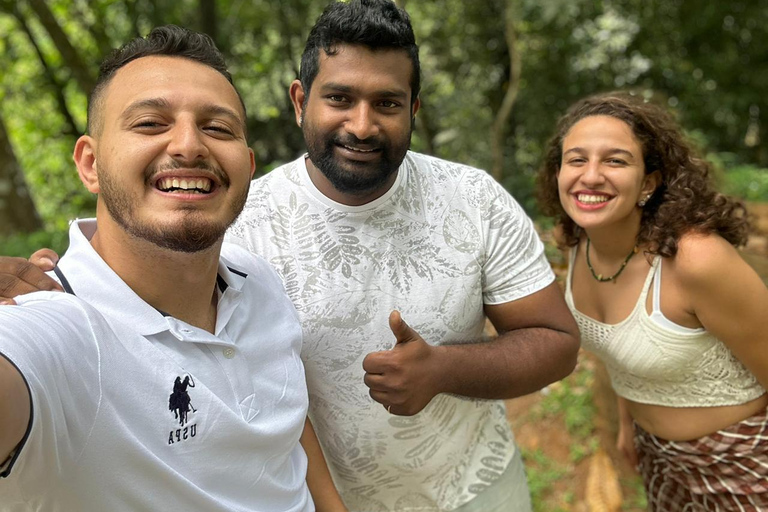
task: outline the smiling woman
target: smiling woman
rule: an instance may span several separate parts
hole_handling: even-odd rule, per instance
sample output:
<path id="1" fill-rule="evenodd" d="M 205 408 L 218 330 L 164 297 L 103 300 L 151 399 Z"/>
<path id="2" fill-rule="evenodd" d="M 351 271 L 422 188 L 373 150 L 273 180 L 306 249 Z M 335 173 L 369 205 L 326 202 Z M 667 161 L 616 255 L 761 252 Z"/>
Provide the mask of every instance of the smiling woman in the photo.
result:
<path id="1" fill-rule="evenodd" d="M 745 243 L 747 225 L 744 206 L 714 191 L 708 180 L 709 166 L 694 152 L 669 114 L 659 107 L 627 94 L 610 94 L 588 98 L 576 103 L 561 119 L 539 174 L 540 197 L 544 211 L 558 218 L 563 245 L 571 250 L 565 298 L 580 327 L 583 346 L 597 354 L 606 364 L 620 404 L 619 448 L 642 473 L 652 511 L 680 512 L 692 503 L 705 510 L 765 510 L 768 505 L 768 318 L 768 290 L 754 271 L 744 262 L 733 246 Z"/>

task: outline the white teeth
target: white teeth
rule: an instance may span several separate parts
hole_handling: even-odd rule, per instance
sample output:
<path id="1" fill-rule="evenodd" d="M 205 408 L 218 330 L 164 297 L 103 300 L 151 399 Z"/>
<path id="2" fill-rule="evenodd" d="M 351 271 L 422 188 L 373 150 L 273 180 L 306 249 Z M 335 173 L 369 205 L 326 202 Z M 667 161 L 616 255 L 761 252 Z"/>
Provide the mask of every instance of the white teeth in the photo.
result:
<path id="1" fill-rule="evenodd" d="M 368 149 L 366 150 L 352 147 L 345 145 L 344 147 L 347 149 L 354 151 L 363 153 L 367 153 L 375 151 L 375 149 Z"/>
<path id="2" fill-rule="evenodd" d="M 171 189 L 175 189 L 193 192 L 210 192 L 213 183 L 208 179 L 163 178 L 158 181 L 157 186 L 161 191 L 171 191 Z"/>
<path id="3" fill-rule="evenodd" d="M 585 204 L 598 204 L 606 202 L 611 199 L 607 196 L 601 195 L 579 194 L 577 196 L 578 201 Z"/>

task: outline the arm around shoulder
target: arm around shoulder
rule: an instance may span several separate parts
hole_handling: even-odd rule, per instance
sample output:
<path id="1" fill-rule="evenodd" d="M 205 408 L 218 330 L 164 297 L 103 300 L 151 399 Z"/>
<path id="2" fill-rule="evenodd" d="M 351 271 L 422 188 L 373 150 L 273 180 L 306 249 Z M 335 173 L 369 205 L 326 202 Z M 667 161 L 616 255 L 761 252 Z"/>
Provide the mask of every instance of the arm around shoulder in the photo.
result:
<path id="1" fill-rule="evenodd" d="M 30 394 L 26 383 L 22 375 L 13 363 L 0 354 L 0 468 L 23 439 L 29 426 L 31 411 Z"/>

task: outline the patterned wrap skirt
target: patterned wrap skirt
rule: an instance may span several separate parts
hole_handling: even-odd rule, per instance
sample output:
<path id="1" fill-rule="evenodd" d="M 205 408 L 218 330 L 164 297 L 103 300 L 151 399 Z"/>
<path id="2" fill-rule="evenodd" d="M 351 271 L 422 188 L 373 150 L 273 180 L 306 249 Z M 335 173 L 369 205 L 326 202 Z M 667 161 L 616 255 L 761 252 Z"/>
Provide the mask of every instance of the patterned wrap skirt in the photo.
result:
<path id="1" fill-rule="evenodd" d="M 650 510 L 654 512 L 719 512 L 742 511 L 749 512 L 768 511 L 768 410 L 709 435 L 691 441 L 679 442 L 665 440 L 648 433 L 635 424 L 635 445 L 638 451 L 640 473 L 643 477 Z"/>

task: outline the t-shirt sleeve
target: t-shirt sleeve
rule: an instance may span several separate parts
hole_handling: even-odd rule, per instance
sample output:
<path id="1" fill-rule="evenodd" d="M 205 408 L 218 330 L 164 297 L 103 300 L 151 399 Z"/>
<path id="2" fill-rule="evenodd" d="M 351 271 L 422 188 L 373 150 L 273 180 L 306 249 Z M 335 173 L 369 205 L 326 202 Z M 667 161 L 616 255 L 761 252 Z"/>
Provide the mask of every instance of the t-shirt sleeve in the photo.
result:
<path id="1" fill-rule="evenodd" d="M 30 423 L 27 434 L 12 456 L 0 470 L 0 477 L 10 477 L 9 485 L 27 485 L 31 482 L 43 482 L 58 470 L 59 462 L 66 460 L 76 460 L 85 446 L 100 403 L 99 353 L 86 312 L 70 297 L 57 293 L 51 301 L 29 296 L 18 297 L 19 306 L 0 307 L 0 354 L 17 368 L 28 386 L 32 406 Z M 54 292 L 42 292 L 34 296 L 50 295 Z M 3 478 L 0 478 L 0 491 L 3 487 Z"/>
<path id="2" fill-rule="evenodd" d="M 554 274 L 545 256 L 544 246 L 537 233 L 531 220 L 517 202 L 505 189 L 487 175 L 488 207 L 484 220 L 486 253 L 483 277 L 483 299 L 485 304 L 500 304 L 516 300 L 532 294 L 544 288 L 554 281 Z"/>

